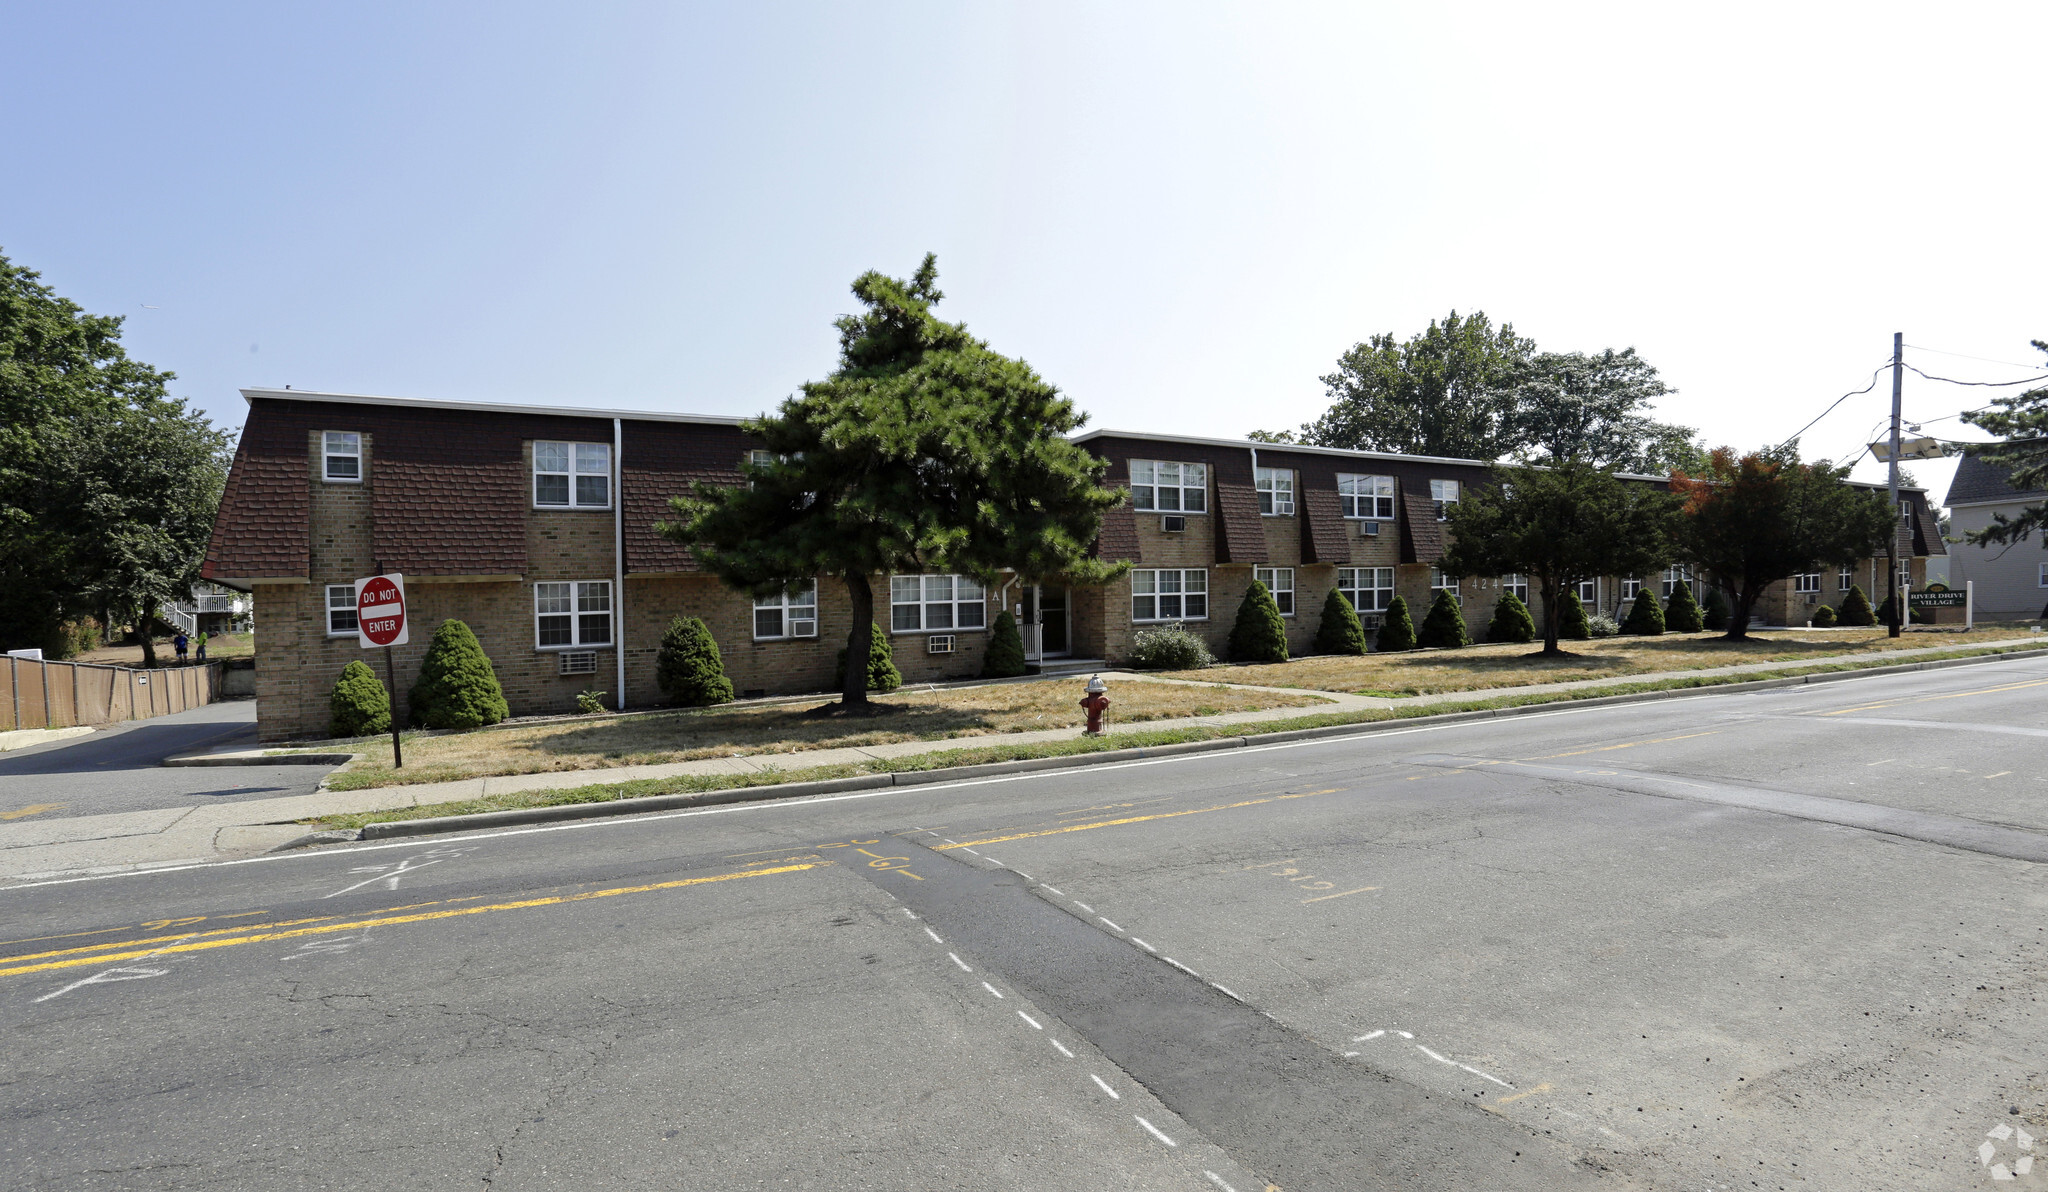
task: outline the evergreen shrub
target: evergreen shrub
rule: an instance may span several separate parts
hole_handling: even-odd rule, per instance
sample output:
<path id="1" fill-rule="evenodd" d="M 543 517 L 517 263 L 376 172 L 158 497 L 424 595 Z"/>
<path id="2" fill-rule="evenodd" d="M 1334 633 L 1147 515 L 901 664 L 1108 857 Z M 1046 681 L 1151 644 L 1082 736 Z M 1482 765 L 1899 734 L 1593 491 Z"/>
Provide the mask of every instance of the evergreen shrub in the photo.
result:
<path id="1" fill-rule="evenodd" d="M 891 692 L 901 687 L 903 679 L 893 662 L 893 654 L 889 639 L 876 623 L 869 622 L 872 633 L 869 658 L 867 691 Z M 846 649 L 841 648 L 835 658 L 834 689 L 843 690 L 846 672 Z"/>
<path id="2" fill-rule="evenodd" d="M 1830 606 L 1822 603 L 1815 611 L 1810 621 L 1815 627 L 1832 628 L 1838 623 L 1838 613 Z"/>
<path id="3" fill-rule="evenodd" d="M 1362 624 L 1350 602 L 1341 591 L 1333 588 L 1326 599 L 1322 612 L 1314 647 L 1319 654 L 1360 655 L 1366 653 L 1366 641 Z"/>
<path id="4" fill-rule="evenodd" d="M 1665 616 L 1666 627 L 1672 632 L 1697 633 L 1705 629 L 1700 607 L 1693 595 L 1690 584 L 1678 584 L 1666 605 Z"/>
<path id="5" fill-rule="evenodd" d="M 1574 588 L 1568 588 L 1562 596 L 1559 613 L 1559 637 L 1563 640 L 1586 640 L 1593 636 L 1585 610 Z"/>
<path id="6" fill-rule="evenodd" d="M 1603 638 L 1617 636 L 1622 630 L 1614 619 L 1604 614 L 1598 614 L 1587 618 L 1588 635 L 1593 638 Z"/>
<path id="7" fill-rule="evenodd" d="M 1859 585 L 1853 585 L 1838 615 L 1840 622 L 1845 625 L 1859 627 L 1869 627 L 1878 623 L 1878 619 L 1865 593 Z"/>
<path id="8" fill-rule="evenodd" d="M 509 715 L 509 708 L 490 662 L 472 630 L 461 620 L 447 619 L 436 628 L 410 694 L 411 717 L 416 724 L 432 729 L 470 729 L 500 722 Z"/>
<path id="9" fill-rule="evenodd" d="M 1006 609 L 998 613 L 993 625 L 984 657 L 982 678 L 1004 678 L 1025 675 L 1027 667 L 1020 629 L 1012 613 Z"/>
<path id="10" fill-rule="evenodd" d="M 1704 629 L 1710 631 L 1723 631 L 1727 629 L 1730 612 L 1728 602 L 1720 589 L 1714 588 L 1709 591 L 1703 607 L 1701 620 Z"/>
<path id="11" fill-rule="evenodd" d="M 663 635 L 656 657 L 656 681 L 662 692 L 671 702 L 684 706 L 707 706 L 731 701 L 734 695 L 733 685 L 723 671 L 721 652 L 707 625 L 699 617 L 674 617 Z"/>
<path id="12" fill-rule="evenodd" d="M 1417 634 L 1404 597 L 1396 594 L 1389 605 L 1374 643 L 1376 652 L 1397 652 L 1411 650 L 1417 647 Z"/>
<path id="13" fill-rule="evenodd" d="M 1655 596 L 1651 592 L 1647 586 L 1639 591 L 1621 630 L 1623 634 L 1648 636 L 1661 635 L 1666 631 L 1664 616 Z"/>
<path id="14" fill-rule="evenodd" d="M 1511 590 L 1504 589 L 1495 609 L 1487 631 L 1486 641 L 1524 643 L 1533 641 L 1536 635 L 1534 621 L 1529 609 Z"/>
<path id="15" fill-rule="evenodd" d="M 1171 624 L 1140 629 L 1134 636 L 1129 655 L 1129 663 L 1136 668 L 1175 670 L 1198 669 L 1212 665 L 1215 660 L 1203 639 L 1181 624 Z"/>
<path id="16" fill-rule="evenodd" d="M 1449 591 L 1440 589 L 1429 608 L 1417 637 L 1417 644 L 1422 647 L 1457 648 L 1471 644 L 1471 638 L 1458 604 Z"/>
<path id="17" fill-rule="evenodd" d="M 1277 663 L 1288 661 L 1285 623 L 1269 591 L 1263 583 L 1254 578 L 1241 603 L 1229 639 L 1230 659 L 1235 662 Z"/>
<path id="18" fill-rule="evenodd" d="M 330 694 L 330 735 L 339 738 L 366 737 L 388 732 L 391 727 L 391 707 L 388 694 L 370 667 L 359 659 L 350 662 L 344 667 Z"/>

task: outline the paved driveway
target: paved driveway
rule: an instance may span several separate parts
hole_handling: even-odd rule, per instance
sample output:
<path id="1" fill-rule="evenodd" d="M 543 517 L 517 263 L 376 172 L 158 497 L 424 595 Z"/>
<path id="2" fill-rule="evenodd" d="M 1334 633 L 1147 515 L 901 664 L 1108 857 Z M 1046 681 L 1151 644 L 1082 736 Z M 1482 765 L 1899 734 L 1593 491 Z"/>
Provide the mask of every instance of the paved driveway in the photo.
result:
<path id="1" fill-rule="evenodd" d="M 165 768 L 160 763 L 167 756 L 231 744 L 256 744 L 254 701 L 225 701 L 169 716 L 129 723 L 88 736 L 0 754 L 0 823 L 198 805 L 239 799 L 312 793 L 329 768 L 314 766 L 264 766 L 213 768 Z"/>

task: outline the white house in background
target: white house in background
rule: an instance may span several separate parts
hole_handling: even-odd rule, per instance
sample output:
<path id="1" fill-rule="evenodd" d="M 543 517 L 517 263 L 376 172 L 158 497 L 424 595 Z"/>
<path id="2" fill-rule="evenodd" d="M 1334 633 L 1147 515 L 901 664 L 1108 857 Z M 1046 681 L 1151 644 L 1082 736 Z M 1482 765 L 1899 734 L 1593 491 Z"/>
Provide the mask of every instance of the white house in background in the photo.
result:
<path id="1" fill-rule="evenodd" d="M 2021 620 L 2041 617 L 2048 602 L 2048 543 L 2041 534 L 2006 547 L 1970 545 L 1965 536 L 1990 525 L 1996 513 L 2014 517 L 2027 507 L 2048 500 L 2048 490 L 2014 488 L 2008 467 L 1982 460 L 1973 448 L 1962 456 L 1945 501 L 1951 512 L 1950 587 L 1961 587 L 1965 581 L 1974 581 L 1977 616 L 1980 620 Z"/>
<path id="2" fill-rule="evenodd" d="M 188 597 L 160 610 L 160 615 L 165 622 L 192 636 L 200 632 L 216 635 L 247 630 L 252 622 L 253 599 L 250 595 L 209 581 L 199 581 Z"/>

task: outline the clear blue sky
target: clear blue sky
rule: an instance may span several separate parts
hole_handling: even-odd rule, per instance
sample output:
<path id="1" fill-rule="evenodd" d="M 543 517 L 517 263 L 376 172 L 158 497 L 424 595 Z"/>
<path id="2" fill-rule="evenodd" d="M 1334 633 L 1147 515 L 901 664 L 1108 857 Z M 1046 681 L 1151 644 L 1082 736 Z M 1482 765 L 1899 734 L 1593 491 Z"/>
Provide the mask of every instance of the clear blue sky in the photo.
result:
<path id="1" fill-rule="evenodd" d="M 2048 330 L 2039 47 L 2048 43 L 2048 5 L 1068 5 L 162 5 L 12 4 L 0 10 L 0 119 L 9 170 L 0 191 L 0 249 L 91 310 L 128 315 L 127 344 L 223 424 L 240 423 L 242 385 L 738 414 L 758 412 L 829 368 L 850 279 L 870 266 L 905 274 L 927 249 L 939 253 L 947 314 L 1040 369 L 1104 425 L 1228 436 L 1303 422 L 1325 405 L 1319 378 L 1346 346 L 1375 332 L 1410 333 L 1449 310 L 1484 310 L 1554 350 L 1637 346 L 1679 390 L 1662 414 L 1742 447 L 1785 437 L 1884 361 L 1895 328 L 1912 344 L 2025 365 Z M 1814 454 L 1847 453 L 1886 412 L 1883 384 L 1825 421 L 1806 441 Z M 1908 381 L 1908 416 L 1930 418 L 1978 404 L 1982 393 Z M 1971 379 L 2013 379 L 2025 369 L 1912 352 L 1923 369 Z M 1919 469 L 1939 494 L 1949 468 Z"/>

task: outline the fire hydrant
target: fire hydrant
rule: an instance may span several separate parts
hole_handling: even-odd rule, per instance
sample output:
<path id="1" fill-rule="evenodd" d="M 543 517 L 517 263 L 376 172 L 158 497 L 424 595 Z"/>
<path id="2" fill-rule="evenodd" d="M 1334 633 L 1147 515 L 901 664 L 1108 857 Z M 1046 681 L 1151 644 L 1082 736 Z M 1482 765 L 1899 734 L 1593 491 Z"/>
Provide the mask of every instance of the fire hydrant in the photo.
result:
<path id="1" fill-rule="evenodd" d="M 1102 679 L 1097 675 L 1092 677 L 1086 687 L 1086 695 L 1079 703 L 1086 713 L 1085 735 L 1100 736 L 1103 730 L 1102 718 L 1104 710 L 1111 704 L 1106 694 L 1107 688 Z"/>

